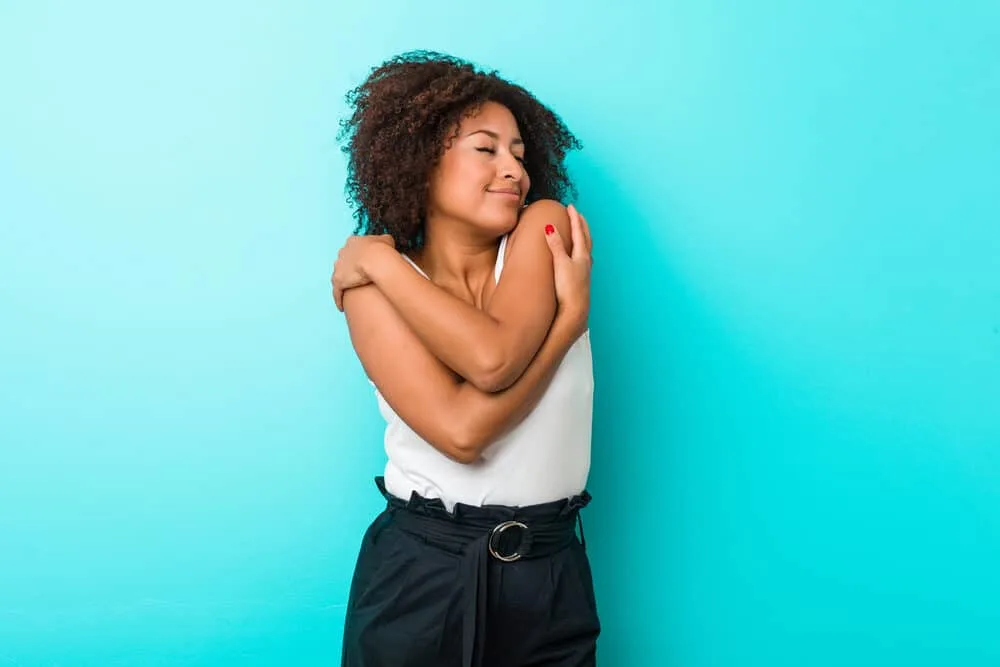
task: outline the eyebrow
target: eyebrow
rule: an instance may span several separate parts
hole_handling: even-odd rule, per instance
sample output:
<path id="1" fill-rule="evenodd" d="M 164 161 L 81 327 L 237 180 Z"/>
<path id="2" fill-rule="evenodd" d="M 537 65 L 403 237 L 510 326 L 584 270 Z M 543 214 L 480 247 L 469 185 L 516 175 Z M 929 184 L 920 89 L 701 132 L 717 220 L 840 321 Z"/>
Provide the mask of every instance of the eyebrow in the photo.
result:
<path id="1" fill-rule="evenodd" d="M 490 130 L 485 129 L 481 129 L 469 133 L 467 136 L 472 136 L 476 134 L 481 133 L 485 134 L 491 137 L 496 140 L 500 140 L 499 134 Z M 524 145 L 523 139 L 519 138 L 515 138 L 512 142 L 512 144 L 517 145 Z"/>

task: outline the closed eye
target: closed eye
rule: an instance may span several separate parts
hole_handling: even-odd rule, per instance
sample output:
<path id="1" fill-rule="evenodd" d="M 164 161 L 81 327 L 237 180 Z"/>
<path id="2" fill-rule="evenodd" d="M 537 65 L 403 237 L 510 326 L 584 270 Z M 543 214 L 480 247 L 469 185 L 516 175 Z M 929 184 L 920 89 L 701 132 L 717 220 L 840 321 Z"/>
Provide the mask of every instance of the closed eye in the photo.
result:
<path id="1" fill-rule="evenodd" d="M 488 153 L 492 156 L 497 151 L 492 148 L 486 146 L 482 146 L 482 147 L 475 149 L 481 153 Z M 515 155 L 513 158 L 522 164 L 524 164 L 524 156 Z"/>
<path id="2" fill-rule="evenodd" d="M 480 147 L 475 150 L 490 154 L 495 154 L 496 150 L 492 148 L 488 147 Z M 516 160 L 522 164 L 526 163 L 525 162 L 525 158 L 522 156 L 514 156 Z"/>

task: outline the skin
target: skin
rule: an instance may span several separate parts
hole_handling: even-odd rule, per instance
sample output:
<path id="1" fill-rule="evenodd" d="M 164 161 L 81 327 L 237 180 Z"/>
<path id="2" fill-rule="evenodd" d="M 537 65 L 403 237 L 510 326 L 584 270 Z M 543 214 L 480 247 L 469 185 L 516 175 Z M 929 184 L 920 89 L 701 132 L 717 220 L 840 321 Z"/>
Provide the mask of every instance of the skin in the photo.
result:
<path id="1" fill-rule="evenodd" d="M 509 386 L 520 376 L 538 350 L 551 323 L 556 307 L 551 264 L 541 231 L 551 225 L 569 240 L 569 219 L 566 209 L 556 201 L 541 201 L 521 209 L 531 182 L 522 164 L 524 149 L 514 116 L 503 106 L 489 102 L 474 116 L 465 120 L 430 179 L 424 247 L 413 259 L 448 296 L 430 288 L 397 253 L 379 245 L 372 249 L 371 237 L 354 237 L 341 252 L 342 263 L 353 267 L 355 276 L 343 275 L 344 285 L 370 280 L 375 283 L 431 352 L 460 376 L 484 391 L 496 392 Z M 504 279 L 499 286 L 492 279 L 499 237 L 511 231 L 505 263 Z M 342 304 L 338 291 L 334 291 L 339 308 Z"/>
<path id="2" fill-rule="evenodd" d="M 424 278 L 394 249 L 391 237 L 351 236 L 339 254 L 332 279 L 336 304 L 346 312 L 352 341 L 365 370 L 394 410 L 424 439 L 457 462 L 474 463 L 491 441 L 524 418 L 543 393 L 566 352 L 585 329 L 589 310 L 590 240 L 587 223 L 575 210 L 547 200 L 522 208 L 531 181 L 522 165 L 524 148 L 516 122 L 506 107 L 489 102 L 475 115 L 463 121 L 429 180 L 425 244 L 413 258 L 431 280 Z M 502 280 L 496 284 L 493 275 L 500 236 L 510 233 Z"/>

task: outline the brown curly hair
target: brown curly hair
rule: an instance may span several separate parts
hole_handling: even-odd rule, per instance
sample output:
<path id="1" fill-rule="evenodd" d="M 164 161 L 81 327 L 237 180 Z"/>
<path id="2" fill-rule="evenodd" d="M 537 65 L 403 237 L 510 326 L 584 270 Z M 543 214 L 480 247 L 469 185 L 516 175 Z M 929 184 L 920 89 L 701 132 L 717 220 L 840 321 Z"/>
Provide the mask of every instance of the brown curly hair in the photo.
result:
<path id="1" fill-rule="evenodd" d="M 457 127 L 461 120 L 476 113 L 485 102 L 496 102 L 508 108 L 516 120 L 525 144 L 525 167 L 532 181 L 526 203 L 542 199 L 559 199 L 576 194 L 564 163 L 567 152 L 582 146 L 558 116 L 522 87 L 503 79 L 494 71 L 480 71 L 472 63 L 433 51 L 412 51 L 397 56 L 374 68 L 364 83 L 346 95 L 354 113 L 342 122 L 338 140 L 344 142 L 343 151 L 348 155 L 347 200 L 354 212 L 356 234 L 391 234 L 399 250 L 411 250 L 421 246 L 430 175 L 450 142 L 457 136 Z"/>

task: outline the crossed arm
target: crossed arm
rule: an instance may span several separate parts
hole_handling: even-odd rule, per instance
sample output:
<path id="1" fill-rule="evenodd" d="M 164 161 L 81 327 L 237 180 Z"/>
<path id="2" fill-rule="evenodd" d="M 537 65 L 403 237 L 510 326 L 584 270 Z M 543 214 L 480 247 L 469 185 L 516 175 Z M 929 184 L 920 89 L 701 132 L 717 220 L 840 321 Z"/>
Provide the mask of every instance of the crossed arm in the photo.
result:
<path id="1" fill-rule="evenodd" d="M 472 307 L 419 275 L 389 245 L 371 244 L 373 252 L 360 261 L 369 284 L 344 291 L 343 304 L 353 345 L 366 372 L 393 409 L 418 434 L 450 458 L 463 463 L 475 462 L 487 445 L 526 416 L 540 398 L 570 346 L 585 329 L 589 303 L 590 242 L 584 221 L 555 202 L 538 202 L 527 208 L 509 242 L 503 278 L 485 311 Z M 550 236 L 544 232 L 549 225 L 558 230 Z"/>

